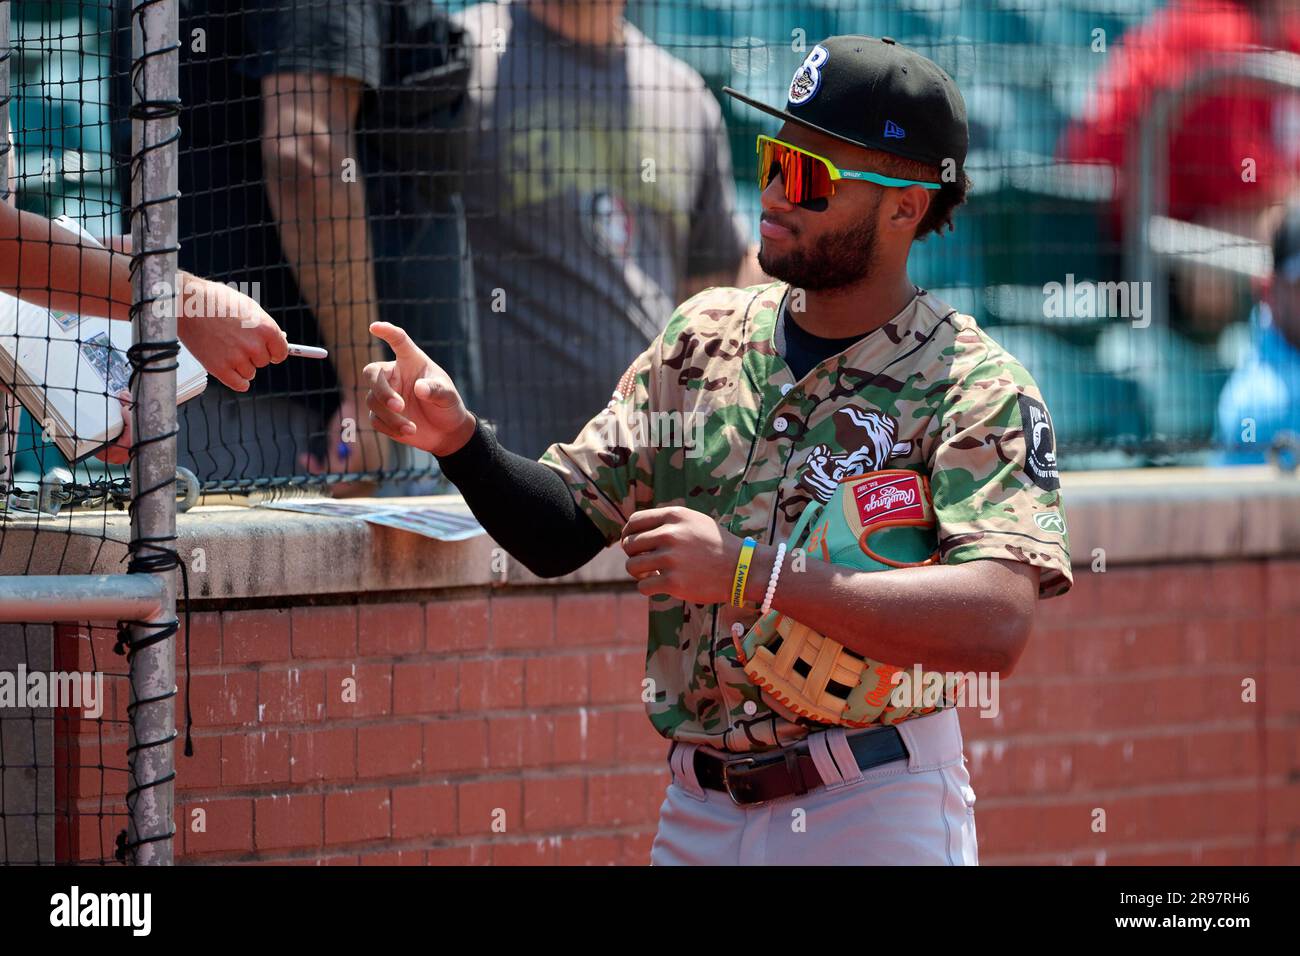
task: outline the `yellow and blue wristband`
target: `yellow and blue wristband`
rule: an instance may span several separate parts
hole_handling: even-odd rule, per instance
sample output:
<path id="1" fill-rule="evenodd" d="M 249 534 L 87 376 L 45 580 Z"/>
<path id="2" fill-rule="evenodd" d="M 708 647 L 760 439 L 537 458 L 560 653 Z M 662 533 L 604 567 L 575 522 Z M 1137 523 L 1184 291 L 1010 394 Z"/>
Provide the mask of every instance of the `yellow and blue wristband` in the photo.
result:
<path id="1" fill-rule="evenodd" d="M 746 537 L 743 541 L 734 578 L 731 600 L 732 606 L 740 608 L 744 606 L 744 600 L 745 587 L 757 542 L 753 537 Z"/>

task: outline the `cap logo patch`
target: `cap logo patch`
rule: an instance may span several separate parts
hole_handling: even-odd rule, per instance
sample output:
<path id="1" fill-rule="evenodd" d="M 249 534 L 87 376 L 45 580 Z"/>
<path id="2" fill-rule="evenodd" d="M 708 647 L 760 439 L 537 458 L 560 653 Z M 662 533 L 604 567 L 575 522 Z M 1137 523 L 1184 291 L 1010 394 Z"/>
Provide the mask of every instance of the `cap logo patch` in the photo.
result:
<path id="1" fill-rule="evenodd" d="M 891 120 L 887 120 L 884 129 L 884 138 L 892 138 L 901 139 L 905 137 L 905 130 Z"/>
<path id="2" fill-rule="evenodd" d="M 821 44 L 813 46 L 803 62 L 795 71 L 791 82 L 788 99 L 790 105 L 800 105 L 811 99 L 819 89 L 822 77 L 821 68 L 829 59 L 829 52 Z"/>

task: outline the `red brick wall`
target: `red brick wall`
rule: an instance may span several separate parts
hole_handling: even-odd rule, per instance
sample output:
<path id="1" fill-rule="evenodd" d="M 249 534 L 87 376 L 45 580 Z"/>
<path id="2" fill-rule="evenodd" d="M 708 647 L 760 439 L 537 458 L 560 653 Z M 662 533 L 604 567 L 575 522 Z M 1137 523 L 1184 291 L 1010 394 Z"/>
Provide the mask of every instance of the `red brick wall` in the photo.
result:
<path id="1" fill-rule="evenodd" d="M 650 729 L 639 700 L 644 658 L 645 601 L 631 589 L 569 587 L 439 595 L 393 603 L 196 612 L 191 623 L 195 757 L 184 758 L 178 740 L 177 855 L 186 862 L 422 863 L 646 863 L 664 787 L 666 743 Z M 997 720 L 962 712 L 977 806 L 982 863 L 1300 863 L 1300 650 L 1300 561 L 1078 570 L 1072 594 L 1043 604 L 1028 653 L 1003 686 Z M 120 812 L 126 774 L 92 767 L 60 778 L 59 805 L 82 810 L 60 828 L 61 845 L 71 858 L 98 858 L 123 822 L 96 816 L 102 789 L 109 809 Z M 124 724 L 108 722 L 59 734 L 60 753 L 83 764 L 124 767 Z M 59 638 L 65 665 L 125 667 L 111 651 L 112 631 L 63 629 Z M 125 718 L 125 684 L 114 680 L 116 720 Z M 1256 681 L 1257 703 L 1241 701 L 1245 678 Z M 206 812 L 206 833 L 193 830 L 194 809 Z M 356 701 L 343 700 L 344 679 L 356 680 Z M 1092 830 L 1097 809 L 1105 812 L 1105 832 Z"/>
<path id="2" fill-rule="evenodd" d="M 1015 674 L 1004 683 L 1000 719 L 984 720 L 963 712 L 983 863 L 1161 864 L 1298 864 L 1300 854 L 1300 561 L 1194 563 L 1091 573 L 1078 567 L 1071 594 L 1042 604 L 1031 644 Z M 1256 703 L 1243 702 L 1243 679 L 1255 682 Z M 1091 831 L 1096 808 L 1105 810 L 1105 833 Z"/>

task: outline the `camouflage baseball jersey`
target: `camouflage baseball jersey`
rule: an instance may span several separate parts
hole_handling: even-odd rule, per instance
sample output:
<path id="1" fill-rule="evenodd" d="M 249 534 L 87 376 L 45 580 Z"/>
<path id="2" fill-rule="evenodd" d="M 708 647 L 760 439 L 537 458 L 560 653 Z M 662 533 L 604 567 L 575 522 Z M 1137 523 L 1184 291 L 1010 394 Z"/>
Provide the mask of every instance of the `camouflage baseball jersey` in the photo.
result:
<path id="1" fill-rule="evenodd" d="M 1066 593 L 1072 582 L 1067 531 L 1062 509 L 1051 419 L 1035 382 L 1022 365 L 966 317 L 922 290 L 901 313 L 796 382 L 781 356 L 780 306 L 790 287 L 781 282 L 743 288 L 710 288 L 679 305 L 661 335 L 632 363 L 608 404 L 572 442 L 552 445 L 540 460 L 564 476 L 580 506 L 612 544 L 633 511 L 677 504 L 708 514 L 733 533 L 771 544 L 787 540 L 804 507 L 813 500 L 826 502 L 839 479 L 888 467 L 914 470 L 930 478 L 941 562 L 955 564 L 982 558 L 1010 559 L 1040 566 L 1040 598 Z M 759 617 L 756 608 L 693 604 L 658 595 L 650 599 L 647 675 L 654 698 L 646 707 L 651 721 L 663 736 L 734 751 L 762 749 L 802 738 L 818 726 L 791 722 L 769 707 L 738 661 L 730 633 L 736 623 L 748 630 Z"/>

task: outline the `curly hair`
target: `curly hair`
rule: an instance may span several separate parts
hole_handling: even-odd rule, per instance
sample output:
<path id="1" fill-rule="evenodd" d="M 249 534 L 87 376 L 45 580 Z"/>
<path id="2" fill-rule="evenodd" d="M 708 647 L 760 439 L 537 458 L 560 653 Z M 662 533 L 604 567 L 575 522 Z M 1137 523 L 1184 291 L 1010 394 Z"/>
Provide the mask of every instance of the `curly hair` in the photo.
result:
<path id="1" fill-rule="evenodd" d="M 941 183 L 941 188 L 932 195 L 930 205 L 914 235 L 914 240 L 922 240 L 932 233 L 942 235 L 944 231 L 954 229 L 953 218 L 956 209 L 964 203 L 973 184 L 964 171 L 959 171 L 956 181 L 945 181 L 939 167 L 876 150 L 867 150 L 868 158 L 867 169 L 892 177 Z"/>

